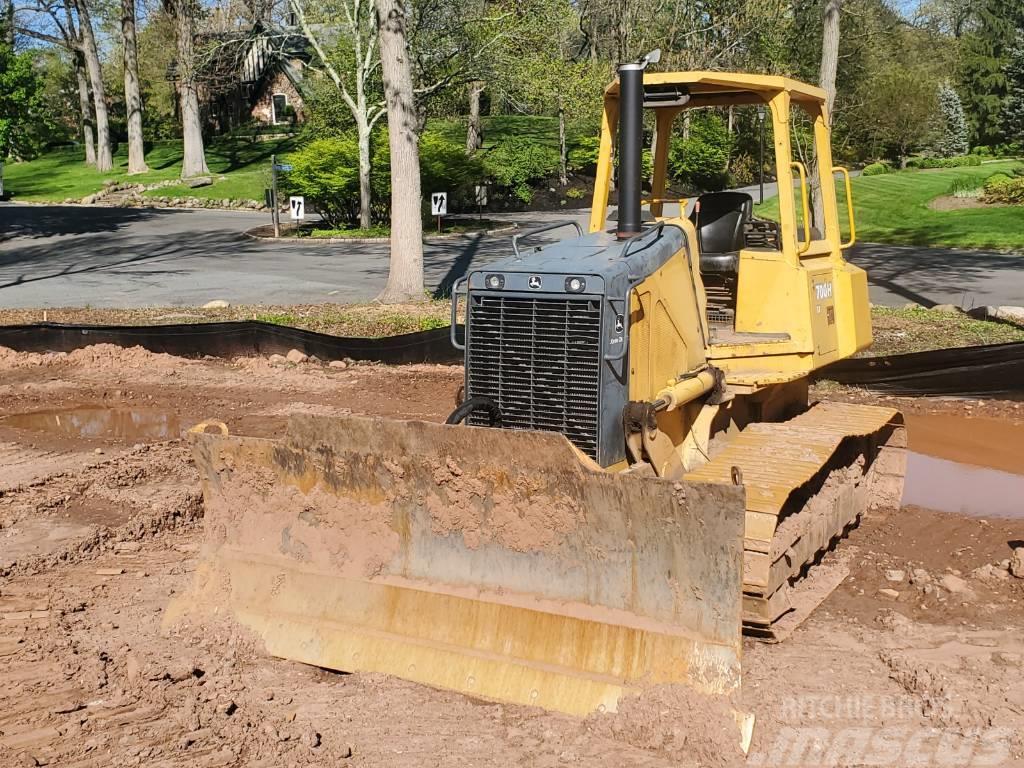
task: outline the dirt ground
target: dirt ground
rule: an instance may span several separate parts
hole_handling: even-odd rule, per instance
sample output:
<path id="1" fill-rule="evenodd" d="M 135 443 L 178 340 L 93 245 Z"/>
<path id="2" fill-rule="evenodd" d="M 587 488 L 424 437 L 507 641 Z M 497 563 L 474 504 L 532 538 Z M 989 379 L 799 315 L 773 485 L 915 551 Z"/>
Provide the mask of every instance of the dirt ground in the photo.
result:
<path id="1" fill-rule="evenodd" d="M 235 434 L 279 435 L 290 413 L 360 413 L 440 421 L 451 411 L 462 374 L 461 367 L 274 365 L 263 359 L 190 361 L 134 350 L 94 346 L 66 355 L 0 354 L 0 765 L 109 766 L 623 766 L 723 766 L 743 763 L 738 751 L 717 739 L 718 715 L 691 699 L 657 691 L 614 714 L 575 719 L 532 708 L 490 703 L 378 675 L 336 673 L 265 657 L 254 643 L 229 625 L 160 631 L 167 601 L 188 589 L 201 542 L 202 501 L 198 478 L 180 431 L 205 418 L 221 418 Z M 852 574 L 792 636 L 782 644 L 745 643 L 742 708 L 757 716 L 748 765 L 973 765 L 1024 766 L 1024 581 L 1007 573 L 1014 546 L 1024 543 L 1024 517 L 984 519 L 908 507 L 872 515 L 838 547 Z M 985 418 L 1008 426 L 992 465 L 1013 472 L 1024 450 L 1019 403 L 934 401 L 895 402 L 908 413 L 945 419 L 928 439 L 910 447 L 960 461 L 971 458 L 942 445 L 942 433 L 968 434 Z M 871 394 L 831 388 L 818 396 L 870 402 Z"/>

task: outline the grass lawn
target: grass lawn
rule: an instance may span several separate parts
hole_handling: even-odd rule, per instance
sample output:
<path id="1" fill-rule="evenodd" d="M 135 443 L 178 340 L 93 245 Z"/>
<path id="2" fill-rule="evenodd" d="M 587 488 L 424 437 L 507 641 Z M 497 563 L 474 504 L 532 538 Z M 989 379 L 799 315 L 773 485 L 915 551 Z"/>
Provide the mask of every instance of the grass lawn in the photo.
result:
<path id="1" fill-rule="evenodd" d="M 51 152 L 31 161 L 5 165 L 5 188 L 15 200 L 45 202 L 60 202 L 67 198 L 79 199 L 100 190 L 106 180 L 130 181 L 147 184 L 180 177 L 182 146 L 180 140 L 155 143 L 146 156 L 149 173 L 127 176 L 127 145 L 119 146 L 114 158 L 114 170 L 108 173 L 101 173 L 84 165 L 84 151 L 80 149 L 62 149 Z M 206 160 L 215 184 L 194 189 L 178 185 L 151 191 L 151 195 L 263 200 L 263 189 L 268 185 L 270 155 L 289 152 L 294 147 L 291 139 L 257 142 L 246 136 L 224 136 L 213 140 L 206 148 Z"/>
<path id="2" fill-rule="evenodd" d="M 483 131 L 483 150 L 488 149 L 503 140 L 511 138 L 523 138 L 558 150 L 558 121 L 556 117 L 521 115 L 496 115 L 482 117 Z M 467 127 L 467 120 L 448 119 L 429 121 L 428 130 L 438 131 L 448 140 L 461 144 L 465 143 Z M 596 128 L 570 123 L 567 126 L 567 145 L 571 151 L 579 139 L 596 133 Z"/>
<path id="3" fill-rule="evenodd" d="M 979 188 L 986 178 L 998 172 L 1005 172 L 1021 163 L 1009 161 L 971 167 L 917 171 L 911 170 L 876 176 L 854 178 L 853 187 L 858 239 L 869 242 L 977 248 L 1024 249 L 1024 206 L 989 207 L 946 211 L 933 210 L 927 206 L 931 200 L 949 193 L 955 179 L 962 178 L 973 179 Z M 778 199 L 772 198 L 756 208 L 758 215 L 771 219 L 778 218 Z M 840 213 L 843 232 L 847 232 L 845 192 L 840 190 Z"/>

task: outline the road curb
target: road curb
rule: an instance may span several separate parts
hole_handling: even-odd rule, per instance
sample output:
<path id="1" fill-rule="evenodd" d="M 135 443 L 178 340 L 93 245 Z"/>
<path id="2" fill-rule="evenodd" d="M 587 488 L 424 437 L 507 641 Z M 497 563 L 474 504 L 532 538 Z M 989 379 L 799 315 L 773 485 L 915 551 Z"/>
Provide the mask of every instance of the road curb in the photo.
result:
<path id="1" fill-rule="evenodd" d="M 382 244 L 391 242 L 389 237 L 375 238 L 342 238 L 284 237 L 276 238 L 269 236 L 257 234 L 257 230 L 265 230 L 271 225 L 262 225 L 257 227 L 246 230 L 242 233 L 245 237 L 256 241 L 276 244 L 301 245 L 313 244 L 320 245 L 355 244 Z M 519 228 L 518 222 L 513 224 L 493 229 L 470 232 L 435 235 L 428 235 L 423 237 L 423 243 L 440 242 L 470 237 L 477 235 L 492 235 L 515 231 Z"/>

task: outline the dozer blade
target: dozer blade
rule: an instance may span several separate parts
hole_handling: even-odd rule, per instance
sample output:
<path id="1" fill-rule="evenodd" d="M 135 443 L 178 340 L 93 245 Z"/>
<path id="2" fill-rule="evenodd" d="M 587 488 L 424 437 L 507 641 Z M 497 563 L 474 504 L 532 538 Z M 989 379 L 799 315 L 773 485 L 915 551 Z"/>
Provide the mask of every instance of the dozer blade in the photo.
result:
<path id="1" fill-rule="evenodd" d="M 224 610 L 263 639 L 269 654 L 342 671 L 375 671 L 494 700 L 535 705 L 572 714 L 615 710 L 620 696 L 646 685 L 683 682 L 705 693 L 729 694 L 739 689 L 740 673 L 744 491 L 733 485 L 673 482 L 638 475 L 606 473 L 586 464 L 562 435 L 350 417 L 294 417 L 282 441 L 206 433 L 193 435 L 195 459 L 203 479 L 206 537 L 193 591 L 172 603 L 166 620 Z"/>

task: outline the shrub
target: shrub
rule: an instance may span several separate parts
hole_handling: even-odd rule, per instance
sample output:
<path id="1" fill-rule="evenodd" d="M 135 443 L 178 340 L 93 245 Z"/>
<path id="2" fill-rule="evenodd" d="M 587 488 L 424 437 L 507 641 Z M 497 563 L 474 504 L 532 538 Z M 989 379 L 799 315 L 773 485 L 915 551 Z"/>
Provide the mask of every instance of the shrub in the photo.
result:
<path id="1" fill-rule="evenodd" d="M 874 162 L 864 167 L 862 171 L 862 176 L 875 176 L 890 173 L 891 170 L 889 165 L 883 162 Z"/>
<path id="2" fill-rule="evenodd" d="M 359 226 L 358 143 L 353 133 L 312 140 L 287 158 L 294 168 L 282 181 L 282 189 L 290 193 L 303 195 L 320 214 L 332 230 Z M 420 141 L 421 184 L 424 197 L 433 191 L 447 191 L 452 205 L 470 194 L 474 183 L 481 179 L 483 172 L 479 160 L 466 156 L 462 145 L 433 132 L 425 132 Z M 373 136 L 371 147 L 372 220 L 376 224 L 387 224 L 390 219 L 390 156 L 387 131 L 382 129 Z"/>
<path id="3" fill-rule="evenodd" d="M 540 181 L 550 177 L 557 171 L 559 164 L 558 152 L 554 149 L 526 138 L 514 137 L 503 141 L 487 152 L 483 160 L 484 170 L 500 186 L 505 188 L 523 203 L 529 203 L 533 196 L 532 182 Z"/>
<path id="4" fill-rule="evenodd" d="M 984 187 L 987 188 L 992 185 L 998 184 L 1012 179 L 1012 177 L 1006 173 L 998 172 L 985 179 L 984 183 Z"/>
<path id="5" fill-rule="evenodd" d="M 977 166 L 981 165 L 982 161 L 980 156 L 976 155 L 964 155 L 953 157 L 944 158 L 938 157 L 920 157 L 910 158 L 907 162 L 907 167 L 917 169 L 952 168 L 956 167 Z"/>
<path id="6" fill-rule="evenodd" d="M 357 225 L 359 217 L 358 143 L 355 135 L 348 134 L 311 141 L 288 157 L 294 169 L 281 181 L 287 192 L 303 195 L 309 204 L 316 209 L 331 228 L 335 229 Z M 378 197 L 389 193 L 389 188 L 383 188 L 378 174 L 372 174 L 379 177 L 371 179 L 374 195 Z M 375 159 L 380 163 L 379 153 Z"/>
<path id="7" fill-rule="evenodd" d="M 568 151 L 567 163 L 570 171 L 592 175 L 596 172 L 600 143 L 600 136 L 589 136 L 580 139 L 574 147 Z"/>
<path id="8" fill-rule="evenodd" d="M 670 142 L 668 164 L 669 172 L 676 179 L 704 191 L 713 191 L 725 188 L 728 184 L 728 163 L 732 147 L 732 138 L 729 134 L 724 120 L 714 112 L 696 115 L 691 119 L 690 132 L 688 139 L 675 138 Z"/>
<path id="9" fill-rule="evenodd" d="M 1016 177 L 990 185 L 986 184 L 982 198 L 987 203 L 1009 205 L 1024 205 L 1024 177 Z"/>
<path id="10" fill-rule="evenodd" d="M 962 198 L 972 198 L 981 196 L 981 190 L 978 185 L 978 181 L 973 178 L 963 176 L 954 178 L 950 188 L 950 194 L 955 197 Z"/>
<path id="11" fill-rule="evenodd" d="M 474 186 L 481 181 L 484 175 L 483 164 L 477 156 L 466 156 L 464 145 L 449 139 L 439 132 L 427 131 L 422 134 L 419 145 L 422 193 L 425 201 L 433 191 L 447 191 L 449 200 L 449 210 L 457 209 L 463 204 L 474 203 Z"/>
<path id="12" fill-rule="evenodd" d="M 732 180 L 735 186 L 745 186 L 753 184 L 759 180 L 758 165 L 758 160 L 749 154 L 742 153 L 733 158 L 730 168 Z"/>

